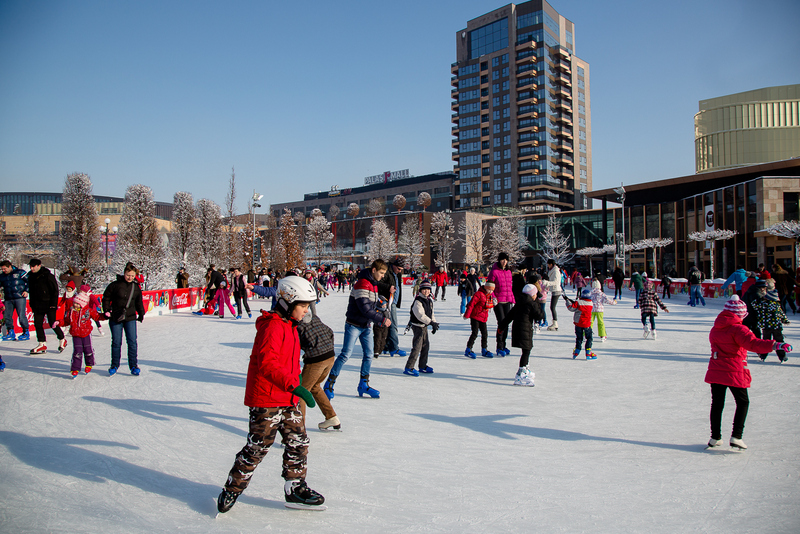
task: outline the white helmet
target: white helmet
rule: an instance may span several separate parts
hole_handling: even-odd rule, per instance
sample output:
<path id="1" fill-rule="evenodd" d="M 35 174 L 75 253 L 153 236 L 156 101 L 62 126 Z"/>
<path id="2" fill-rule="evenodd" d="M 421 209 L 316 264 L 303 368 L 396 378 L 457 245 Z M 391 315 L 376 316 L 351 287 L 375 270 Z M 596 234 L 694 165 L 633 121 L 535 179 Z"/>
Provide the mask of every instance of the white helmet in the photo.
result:
<path id="1" fill-rule="evenodd" d="M 288 276 L 279 280 L 277 288 L 278 299 L 285 301 L 290 306 L 297 303 L 304 302 L 313 302 L 317 300 L 317 295 L 310 282 L 303 278 L 298 276 Z"/>

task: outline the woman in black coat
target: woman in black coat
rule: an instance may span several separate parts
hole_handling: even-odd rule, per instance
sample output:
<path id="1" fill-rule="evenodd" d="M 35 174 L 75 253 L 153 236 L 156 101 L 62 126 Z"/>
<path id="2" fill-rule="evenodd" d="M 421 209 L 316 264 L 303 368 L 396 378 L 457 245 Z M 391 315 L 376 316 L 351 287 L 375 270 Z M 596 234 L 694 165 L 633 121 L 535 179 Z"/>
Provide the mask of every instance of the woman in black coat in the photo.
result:
<path id="1" fill-rule="evenodd" d="M 105 289 L 102 300 L 102 306 L 106 316 L 109 320 L 109 326 L 112 334 L 111 359 L 110 375 L 115 374 L 120 366 L 122 338 L 124 332 L 128 349 L 128 364 L 132 375 L 137 376 L 141 373 L 138 366 L 138 357 L 137 320 L 142 323 L 145 312 L 141 290 L 139 285 L 135 280 L 138 271 L 132 264 L 128 263 L 125 268 L 124 275 L 120 276 Z"/>
<path id="2" fill-rule="evenodd" d="M 510 322 L 514 322 L 511 329 L 512 347 L 520 348 L 522 352 L 520 359 L 519 369 L 515 377 L 514 384 L 533 386 L 533 374 L 528 367 L 530 354 L 533 347 L 533 323 L 543 320 L 542 307 L 537 301 L 538 291 L 534 285 L 529 284 L 524 286 L 521 296 L 509 313 L 498 324 L 498 329 L 507 329 Z"/>

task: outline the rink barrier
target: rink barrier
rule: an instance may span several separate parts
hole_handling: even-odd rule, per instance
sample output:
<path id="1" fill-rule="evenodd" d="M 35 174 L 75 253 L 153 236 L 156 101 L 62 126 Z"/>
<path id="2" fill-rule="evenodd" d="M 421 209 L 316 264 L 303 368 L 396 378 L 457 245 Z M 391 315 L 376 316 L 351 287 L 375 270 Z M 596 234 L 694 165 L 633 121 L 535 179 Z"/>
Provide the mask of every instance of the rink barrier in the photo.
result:
<path id="1" fill-rule="evenodd" d="M 722 288 L 725 282 L 714 282 L 708 281 L 701 284 L 702 290 L 702 294 L 704 298 L 728 298 L 735 293 L 735 288 L 734 284 L 730 284 L 723 293 Z M 669 291 L 671 295 L 685 295 L 688 299 L 690 285 L 686 279 L 673 279 L 669 287 Z M 648 279 L 653 283 L 657 293 L 662 294 L 662 284 L 660 279 Z M 615 284 L 611 278 L 605 279 L 605 286 L 613 292 L 615 289 Z M 630 279 L 625 279 L 623 283 L 623 289 L 628 289 L 630 293 L 635 293 L 634 287 L 629 287 Z M 744 293 L 754 281 L 754 280 L 749 279 L 741 286 Z"/>

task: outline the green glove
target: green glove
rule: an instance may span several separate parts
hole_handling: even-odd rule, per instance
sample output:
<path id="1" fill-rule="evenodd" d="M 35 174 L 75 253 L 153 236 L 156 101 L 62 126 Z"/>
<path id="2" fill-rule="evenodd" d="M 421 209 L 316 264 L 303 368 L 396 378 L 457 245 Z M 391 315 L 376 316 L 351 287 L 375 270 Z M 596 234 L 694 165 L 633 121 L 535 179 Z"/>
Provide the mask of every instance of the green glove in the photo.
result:
<path id="1" fill-rule="evenodd" d="M 316 404 L 312 395 L 308 390 L 301 386 L 297 386 L 293 391 L 293 394 L 299 397 L 304 400 L 308 407 L 312 408 L 316 406 Z"/>

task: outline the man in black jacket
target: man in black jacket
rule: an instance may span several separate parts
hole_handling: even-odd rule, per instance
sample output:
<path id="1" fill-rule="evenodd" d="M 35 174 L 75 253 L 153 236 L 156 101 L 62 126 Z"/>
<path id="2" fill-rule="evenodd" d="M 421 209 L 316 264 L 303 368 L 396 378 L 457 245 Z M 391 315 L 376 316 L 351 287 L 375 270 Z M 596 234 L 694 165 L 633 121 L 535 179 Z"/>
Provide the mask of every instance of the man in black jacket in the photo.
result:
<path id="1" fill-rule="evenodd" d="M 392 303 L 390 307 L 390 318 L 392 323 L 388 328 L 387 342 L 384 349 L 389 352 L 391 356 L 397 356 L 404 357 L 408 354 L 399 348 L 399 339 L 397 327 L 397 308 L 401 307 L 402 299 L 402 292 L 403 284 L 402 280 L 403 266 L 401 260 L 397 259 L 389 264 L 389 271 L 385 277 L 378 283 L 378 293 Z"/>
<path id="2" fill-rule="evenodd" d="M 129 262 L 125 267 L 124 276 L 117 276 L 117 280 L 108 285 L 103 295 L 102 305 L 105 316 L 109 318 L 109 326 L 112 334 L 111 363 L 108 374 L 112 375 L 116 373 L 120 364 L 121 354 L 122 336 L 124 332 L 128 349 L 128 363 L 132 375 L 139 376 L 140 372 L 138 365 L 138 346 L 136 321 L 143 322 L 145 312 L 141 289 L 136 281 L 137 269 Z"/>
<path id="3" fill-rule="evenodd" d="M 59 292 L 58 284 L 54 275 L 51 271 L 42 265 L 40 259 L 34 258 L 29 261 L 30 269 L 28 281 L 29 304 L 34 316 L 34 324 L 39 345 L 30 351 L 31 354 L 45 353 L 47 349 L 46 342 L 46 337 L 43 324 L 46 317 L 49 324 L 56 334 L 59 341 L 58 351 L 62 353 L 67 344 L 64 334 L 56 318 Z"/>

